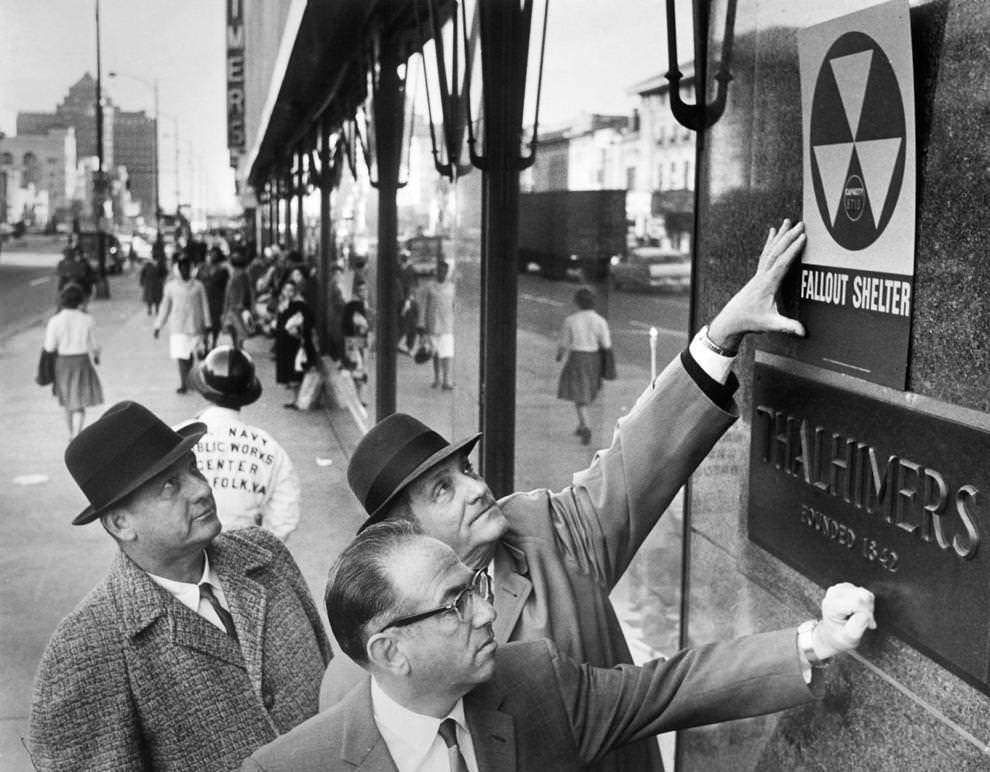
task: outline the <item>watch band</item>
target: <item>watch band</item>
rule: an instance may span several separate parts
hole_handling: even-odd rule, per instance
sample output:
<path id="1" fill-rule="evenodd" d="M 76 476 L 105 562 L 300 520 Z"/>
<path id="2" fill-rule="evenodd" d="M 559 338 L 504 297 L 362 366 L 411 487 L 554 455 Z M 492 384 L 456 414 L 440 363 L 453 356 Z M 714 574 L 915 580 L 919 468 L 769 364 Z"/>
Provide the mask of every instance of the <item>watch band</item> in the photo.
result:
<path id="1" fill-rule="evenodd" d="M 714 342 L 709 335 L 709 326 L 705 325 L 701 330 L 700 340 L 704 346 L 716 354 L 723 357 L 732 358 L 739 354 L 738 348 L 733 349 L 722 346 Z"/>
<path id="2" fill-rule="evenodd" d="M 797 646 L 802 655 L 813 668 L 819 669 L 827 667 L 831 664 L 833 658 L 820 658 L 816 653 L 814 648 L 812 635 L 819 622 L 818 620 L 808 620 L 797 627 Z"/>

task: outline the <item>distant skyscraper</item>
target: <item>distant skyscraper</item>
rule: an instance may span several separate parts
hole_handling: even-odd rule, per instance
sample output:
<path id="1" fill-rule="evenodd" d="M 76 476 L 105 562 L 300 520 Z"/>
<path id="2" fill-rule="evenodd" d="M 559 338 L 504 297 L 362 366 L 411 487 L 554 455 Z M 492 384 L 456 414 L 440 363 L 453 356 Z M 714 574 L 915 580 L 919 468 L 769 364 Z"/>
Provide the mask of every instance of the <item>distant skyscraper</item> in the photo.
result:
<path id="1" fill-rule="evenodd" d="M 113 171 L 117 166 L 126 166 L 132 199 L 140 202 L 141 212 L 147 221 L 154 218 L 154 144 L 155 121 L 143 112 L 125 112 L 114 106 L 111 99 L 104 97 L 104 146 L 103 150 L 104 170 L 114 176 Z M 76 135 L 77 155 L 80 159 L 97 155 L 95 108 L 96 80 L 87 72 L 80 80 L 70 87 L 68 93 L 54 113 L 21 112 L 17 117 L 17 135 L 46 135 L 50 129 L 73 127 Z"/>

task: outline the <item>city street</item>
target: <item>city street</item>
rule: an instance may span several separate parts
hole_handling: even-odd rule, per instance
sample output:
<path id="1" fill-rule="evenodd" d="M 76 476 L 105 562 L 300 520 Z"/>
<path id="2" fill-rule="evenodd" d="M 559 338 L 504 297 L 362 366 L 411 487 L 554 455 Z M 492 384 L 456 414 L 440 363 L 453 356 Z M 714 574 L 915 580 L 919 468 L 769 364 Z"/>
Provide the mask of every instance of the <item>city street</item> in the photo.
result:
<path id="1" fill-rule="evenodd" d="M 32 235 L 25 244 L 5 244 L 0 259 L 0 395 L 0 420 L 5 438 L 0 460 L 4 473 L 0 507 L 7 519 L 0 568 L 0 656 L 5 665 L 0 692 L 0 767 L 7 772 L 25 772 L 32 769 L 19 739 L 26 733 L 32 678 L 43 649 L 55 626 L 101 578 L 114 555 L 113 543 L 97 524 L 77 529 L 68 523 L 86 502 L 61 461 L 67 437 L 63 414 L 49 390 L 32 382 L 45 321 L 52 311 L 60 240 Z M 619 359 L 619 379 L 606 385 L 591 412 L 595 427 L 592 445 L 582 446 L 573 435 L 573 407 L 556 399 L 556 334 L 577 284 L 522 275 L 518 341 L 516 489 L 566 486 L 573 472 L 589 464 L 595 449 L 608 442 L 613 422 L 626 411 L 649 380 L 648 336 L 636 322 L 674 328 L 686 314 L 687 298 L 616 293 L 610 297 L 609 313 Z M 300 474 L 303 493 L 303 523 L 287 542 L 317 599 L 321 598 L 327 570 L 362 520 L 361 509 L 346 485 L 345 466 L 361 431 L 348 410 L 330 408 L 306 414 L 281 408 L 288 394 L 275 384 L 269 339 L 258 336 L 247 341 L 266 391 L 259 401 L 245 409 L 245 419 L 267 429 L 286 447 Z M 106 403 L 88 414 L 89 420 L 120 399 L 137 399 L 173 424 L 189 419 L 208 403 L 197 395 L 175 394 L 176 369 L 164 340 L 154 341 L 134 273 L 110 277 L 110 298 L 90 302 L 103 355 L 100 368 Z M 612 595 L 636 656 L 643 659 L 676 646 L 680 533 L 680 502 L 673 506 Z M 400 355 L 398 404 L 453 439 L 474 430 L 477 424 L 477 290 L 467 269 L 460 278 L 455 392 L 431 390 L 431 368 Z M 685 333 L 661 333 L 658 362 L 661 367 L 686 343 Z"/>

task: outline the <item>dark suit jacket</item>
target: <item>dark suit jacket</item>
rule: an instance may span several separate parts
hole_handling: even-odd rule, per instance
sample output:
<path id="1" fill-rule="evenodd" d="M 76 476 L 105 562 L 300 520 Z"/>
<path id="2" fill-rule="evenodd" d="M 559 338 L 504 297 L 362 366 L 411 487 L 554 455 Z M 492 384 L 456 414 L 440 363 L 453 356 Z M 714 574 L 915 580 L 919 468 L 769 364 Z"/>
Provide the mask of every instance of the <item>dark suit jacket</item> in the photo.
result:
<path id="1" fill-rule="evenodd" d="M 316 713 L 319 677 L 332 654 L 324 629 L 304 579 L 288 551 L 277 538 L 257 527 L 221 533 L 207 549 L 211 564 L 220 578 L 241 645 L 157 585 L 123 553 L 119 553 L 108 575 L 57 628 L 41 660 L 35 684 L 29 731 L 29 749 L 38 770 L 234 770 L 252 751 Z"/>
<path id="2" fill-rule="evenodd" d="M 499 648 L 494 679 L 473 689 L 464 699 L 466 717 L 481 772 L 576 772 L 618 746 L 665 731 L 763 714 L 809 702 L 815 695 L 804 682 L 795 645 L 794 628 L 681 651 L 667 661 L 655 661 L 643 667 L 627 666 L 603 669 L 582 665 L 560 654 L 549 640 L 509 644 Z M 242 766 L 242 772 L 313 772 L 395 771 L 395 766 L 373 719 L 368 676 L 341 701 L 253 754 Z"/>
<path id="3" fill-rule="evenodd" d="M 689 357 L 672 361 L 617 425 L 610 447 L 597 453 L 590 467 L 575 474 L 572 485 L 556 493 L 545 489 L 510 495 L 499 501 L 511 528 L 497 547 L 494 559 L 495 606 L 498 616 L 493 626 L 498 642 L 551 639 L 567 657 L 602 668 L 633 661 L 608 595 L 677 492 L 737 416 L 729 392 L 720 406 L 700 387 L 697 366 Z M 662 768 L 655 740 L 625 748 L 596 767 L 597 772 L 645 772 Z M 321 687 L 320 708 L 325 709 L 343 697 L 363 675 L 361 668 L 339 653 L 329 665 Z"/>

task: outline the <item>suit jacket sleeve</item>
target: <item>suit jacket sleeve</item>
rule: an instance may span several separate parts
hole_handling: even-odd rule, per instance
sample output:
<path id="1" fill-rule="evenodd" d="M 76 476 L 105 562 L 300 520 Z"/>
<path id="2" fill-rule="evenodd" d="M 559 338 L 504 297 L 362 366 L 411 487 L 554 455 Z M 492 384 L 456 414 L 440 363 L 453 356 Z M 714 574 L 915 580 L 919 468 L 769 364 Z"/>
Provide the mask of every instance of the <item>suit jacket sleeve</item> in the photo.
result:
<path id="1" fill-rule="evenodd" d="M 766 714 L 810 702 L 817 694 L 804 682 L 795 643 L 796 631 L 792 628 L 680 651 L 668 660 L 656 660 L 642 667 L 624 665 L 609 669 L 581 665 L 550 648 L 554 672 L 582 760 L 588 764 L 617 746 L 667 731 Z"/>
<path id="2" fill-rule="evenodd" d="M 675 358 L 644 392 L 629 413 L 618 421 L 610 447 L 597 453 L 590 466 L 574 475 L 571 486 L 550 496 L 552 525 L 560 548 L 585 571 L 611 590 L 672 499 L 717 441 L 739 415 L 733 404 L 728 411 L 713 403 L 686 370 L 680 358 Z"/>

